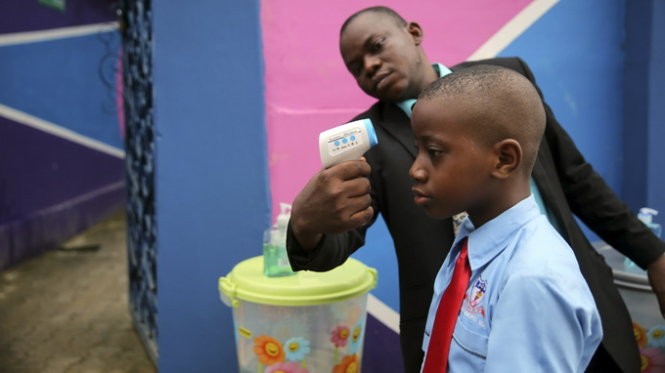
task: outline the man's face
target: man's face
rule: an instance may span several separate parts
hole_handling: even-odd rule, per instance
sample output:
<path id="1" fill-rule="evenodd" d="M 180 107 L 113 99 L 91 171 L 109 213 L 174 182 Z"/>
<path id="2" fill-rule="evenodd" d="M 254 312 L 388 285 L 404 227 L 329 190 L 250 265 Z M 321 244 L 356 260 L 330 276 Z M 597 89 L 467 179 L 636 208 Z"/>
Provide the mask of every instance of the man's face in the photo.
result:
<path id="1" fill-rule="evenodd" d="M 380 100 L 390 102 L 397 102 L 409 98 L 415 98 L 421 91 L 416 82 L 421 61 L 419 53 L 419 48 L 421 33 L 417 25 L 412 24 L 401 26 L 392 17 L 379 13 L 368 12 L 358 16 L 347 26 L 340 38 L 340 50 L 345 64 L 348 70 L 354 77 L 359 87 L 367 94 Z"/>
<path id="2" fill-rule="evenodd" d="M 418 149 L 418 154 L 409 172 L 414 181 L 413 191 L 415 203 L 424 207 L 429 215 L 436 218 L 446 218 L 466 210 L 471 214 L 478 206 L 485 206 L 484 201 L 488 199 L 493 181 L 490 176 L 494 154 L 490 146 L 478 142 L 464 122 L 465 103 L 461 100 L 446 100 L 443 104 L 441 98 L 420 99 L 414 108 L 412 119 L 412 125 Z"/>

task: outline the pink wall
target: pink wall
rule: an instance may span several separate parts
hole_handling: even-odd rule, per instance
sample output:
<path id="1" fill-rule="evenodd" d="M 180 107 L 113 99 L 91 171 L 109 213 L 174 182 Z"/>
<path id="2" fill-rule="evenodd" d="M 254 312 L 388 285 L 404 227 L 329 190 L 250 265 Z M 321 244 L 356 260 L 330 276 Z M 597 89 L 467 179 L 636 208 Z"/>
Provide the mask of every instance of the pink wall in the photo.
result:
<path id="1" fill-rule="evenodd" d="M 318 151 L 318 135 L 321 131 L 345 122 L 371 104 L 373 100 L 365 96 L 345 69 L 338 51 L 338 36 L 340 26 L 349 15 L 361 8 L 378 4 L 370 1 L 345 0 L 329 1 L 293 0 L 286 1 L 264 0 L 261 4 L 262 25 L 265 66 L 267 133 L 273 216 L 278 212 L 278 203 L 291 201 L 308 180 L 320 167 Z M 500 1 L 484 0 L 467 1 L 441 0 L 402 1 L 388 0 L 381 4 L 395 9 L 409 21 L 418 21 L 425 33 L 424 46 L 431 60 L 451 65 L 466 59 L 491 36 L 531 1 L 527 0 Z"/>

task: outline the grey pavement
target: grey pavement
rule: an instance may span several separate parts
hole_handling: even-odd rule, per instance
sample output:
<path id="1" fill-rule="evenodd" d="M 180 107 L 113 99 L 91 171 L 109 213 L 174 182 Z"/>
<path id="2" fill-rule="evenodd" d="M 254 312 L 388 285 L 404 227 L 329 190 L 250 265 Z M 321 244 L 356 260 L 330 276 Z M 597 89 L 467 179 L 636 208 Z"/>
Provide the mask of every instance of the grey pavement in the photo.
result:
<path id="1" fill-rule="evenodd" d="M 156 370 L 133 326 L 129 309 L 127 292 L 128 284 L 127 267 L 125 214 L 121 211 L 64 244 L 61 249 L 50 251 L 0 272 L 0 372 L 5 373 L 98 373 L 152 373 Z"/>

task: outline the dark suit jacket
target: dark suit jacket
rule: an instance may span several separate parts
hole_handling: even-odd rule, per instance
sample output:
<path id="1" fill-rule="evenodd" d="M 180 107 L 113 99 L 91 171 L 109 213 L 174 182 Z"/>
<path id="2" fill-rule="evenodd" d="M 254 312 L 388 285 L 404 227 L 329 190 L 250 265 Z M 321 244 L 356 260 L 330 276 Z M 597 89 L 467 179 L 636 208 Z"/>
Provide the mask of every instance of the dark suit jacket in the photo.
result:
<path id="1" fill-rule="evenodd" d="M 614 284 L 611 269 L 593 248 L 573 218 L 574 213 L 608 243 L 644 267 L 665 252 L 665 244 L 654 236 L 617 197 L 587 162 L 555 118 L 548 106 L 544 103 L 547 115 L 546 131 L 533 172 L 533 176 L 545 203 L 555 218 L 563 236 L 573 248 L 583 274 L 593 294 L 603 322 L 604 337 L 601 345 L 624 372 L 639 372 L 640 362 L 629 314 Z M 354 119 L 369 118 L 373 121 L 378 138 L 378 144 L 365 154 L 372 168 L 370 177 L 374 210 L 382 215 L 393 239 L 398 263 L 400 295 L 400 338 L 406 372 L 418 372 L 422 359 L 421 345 L 435 277 L 454 239 L 451 220 L 435 220 L 427 216 L 422 208 L 414 204 L 408 171 L 417 153 L 408 117 L 394 104 L 378 102 Z M 290 230 L 286 240 L 293 269 L 328 270 L 343 263 L 349 255 L 364 244 L 366 227 L 342 234 L 326 235 L 317 248 L 308 252 L 299 247 Z M 469 62 L 453 67 L 453 70 L 480 63 L 500 65 L 518 71 L 536 85 L 533 75 L 524 62 L 516 58 L 497 58 L 489 60 Z"/>

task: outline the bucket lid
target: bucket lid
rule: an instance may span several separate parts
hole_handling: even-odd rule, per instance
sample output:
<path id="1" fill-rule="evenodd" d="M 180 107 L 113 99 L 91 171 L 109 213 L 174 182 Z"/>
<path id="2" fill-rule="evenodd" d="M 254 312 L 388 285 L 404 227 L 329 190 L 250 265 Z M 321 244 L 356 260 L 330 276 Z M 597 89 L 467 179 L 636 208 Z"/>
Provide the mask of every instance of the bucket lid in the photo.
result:
<path id="1" fill-rule="evenodd" d="M 377 285 L 377 271 L 352 258 L 348 258 L 344 264 L 326 272 L 298 271 L 295 275 L 280 277 L 266 277 L 263 273 L 263 256 L 258 256 L 243 261 L 237 264 L 228 275 L 219 279 L 219 290 L 225 303 L 233 306 L 237 305 L 237 300 L 247 301 L 257 303 L 282 306 L 305 306 L 331 303 L 347 299 L 369 291 Z"/>

